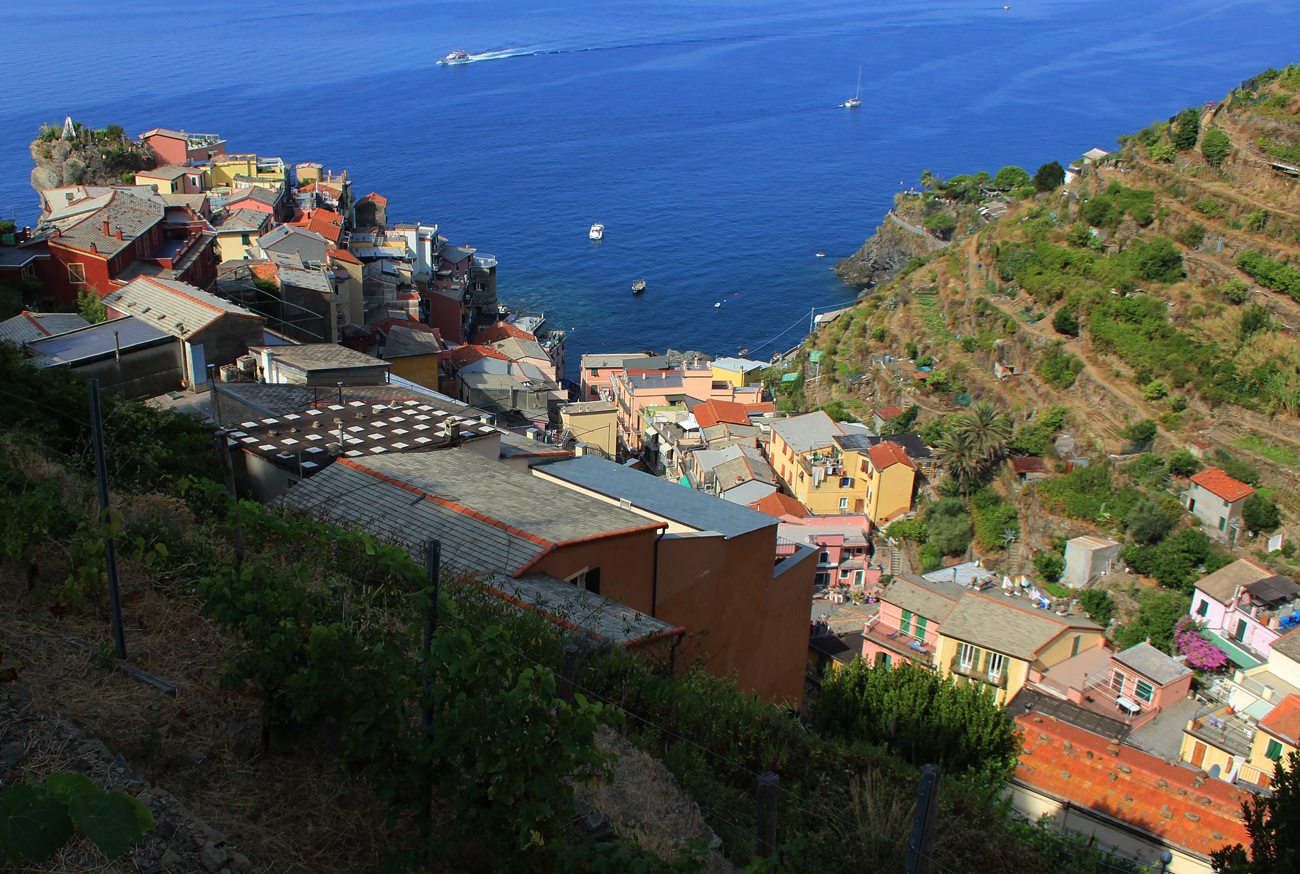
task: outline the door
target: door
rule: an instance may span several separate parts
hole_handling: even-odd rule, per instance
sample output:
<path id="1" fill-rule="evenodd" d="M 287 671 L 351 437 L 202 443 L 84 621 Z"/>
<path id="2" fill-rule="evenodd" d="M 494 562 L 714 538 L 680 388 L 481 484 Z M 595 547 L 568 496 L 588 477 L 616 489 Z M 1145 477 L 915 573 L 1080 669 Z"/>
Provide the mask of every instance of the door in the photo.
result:
<path id="1" fill-rule="evenodd" d="M 191 367 L 191 375 L 190 379 L 193 389 L 197 391 L 199 386 L 207 381 L 206 371 L 205 350 L 201 344 L 185 344 L 189 352 Z"/>
<path id="2" fill-rule="evenodd" d="M 1198 741 L 1194 741 L 1194 745 L 1191 762 L 1195 768 L 1201 768 L 1203 764 L 1207 748 L 1205 744 Z"/>

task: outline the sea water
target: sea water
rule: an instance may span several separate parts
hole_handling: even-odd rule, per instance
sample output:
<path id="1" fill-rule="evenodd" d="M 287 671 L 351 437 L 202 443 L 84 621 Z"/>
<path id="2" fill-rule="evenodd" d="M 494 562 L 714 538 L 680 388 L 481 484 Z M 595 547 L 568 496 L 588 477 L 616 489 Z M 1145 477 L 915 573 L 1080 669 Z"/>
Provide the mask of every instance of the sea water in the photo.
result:
<path id="1" fill-rule="evenodd" d="M 221 134 L 230 153 L 250 152 L 350 171 L 358 196 L 375 190 L 389 198 L 389 221 L 436 221 L 447 238 L 497 256 L 501 301 L 546 313 L 549 326 L 568 330 L 571 369 L 581 353 L 673 348 L 763 358 L 793 345 L 807 332 L 810 312 L 845 305 L 857 294 L 829 270 L 871 234 L 899 188 L 913 186 L 924 168 L 942 176 L 1073 159 L 1186 106 L 1220 98 L 1242 78 L 1296 60 L 1300 21 L 1293 4 L 1196 0 L 1017 0 L 1010 5 L 952 0 L 799 3 L 710 0 L 495 2 L 284 0 L 277 3 L 50 0 L 6 7 L 0 55 L 0 213 L 28 225 L 38 216 L 27 146 L 41 124 L 70 116 L 97 128 L 117 123 L 133 134 L 158 126 Z M 472 64 L 442 68 L 435 61 L 455 49 L 483 56 Z M 853 93 L 862 67 L 862 108 L 839 108 Z M 607 226 L 603 242 L 588 241 L 588 227 L 597 220 Z M 633 298 L 630 285 L 643 277 L 650 290 Z"/>

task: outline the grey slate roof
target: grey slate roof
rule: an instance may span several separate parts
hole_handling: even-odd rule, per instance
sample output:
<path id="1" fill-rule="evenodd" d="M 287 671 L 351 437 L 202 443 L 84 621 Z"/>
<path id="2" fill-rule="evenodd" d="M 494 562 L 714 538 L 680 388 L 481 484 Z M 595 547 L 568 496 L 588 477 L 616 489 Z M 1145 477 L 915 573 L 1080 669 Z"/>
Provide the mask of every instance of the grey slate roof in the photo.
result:
<path id="1" fill-rule="evenodd" d="M 1231 600 L 1237 586 L 1245 586 L 1273 576 L 1272 572 L 1263 568 L 1247 559 L 1240 559 L 1208 575 L 1196 583 L 1195 587 L 1226 606 Z"/>
<path id="2" fill-rule="evenodd" d="M 836 436 L 844 433 L 843 429 L 822 410 L 804 415 L 787 418 L 773 423 L 770 428 L 797 454 L 831 446 Z"/>
<path id="3" fill-rule="evenodd" d="M 651 368 L 643 363 L 649 356 L 644 353 L 624 353 L 620 354 L 587 354 L 582 356 L 581 365 L 585 368 L 643 367 L 649 369 Z"/>
<path id="4" fill-rule="evenodd" d="M 16 268 L 25 266 L 44 254 L 40 249 L 32 248 L 0 247 L 0 267 Z"/>
<path id="5" fill-rule="evenodd" d="M 942 634 L 974 645 L 1030 662 L 1035 660 L 1040 649 L 1069 628 L 1081 628 L 1100 631 L 1100 626 L 1079 616 L 1059 617 L 1047 611 L 1031 609 L 997 599 L 1001 596 L 985 596 L 967 591 L 942 624 Z"/>
<path id="6" fill-rule="evenodd" d="M 673 632 L 683 633 L 684 629 L 626 606 L 551 575 L 537 573 L 515 578 L 496 576 L 484 581 L 489 587 L 547 614 L 550 618 L 575 625 L 600 639 L 619 645 L 635 644 L 639 640 Z"/>
<path id="7" fill-rule="evenodd" d="M 1271 648 L 1273 653 L 1279 653 L 1300 664 L 1300 625 L 1276 639 Z"/>
<path id="8" fill-rule="evenodd" d="M 302 269 L 295 266 L 279 266 L 279 273 L 282 284 L 325 294 L 333 294 L 333 289 L 326 275 L 322 270 L 308 268 Z"/>
<path id="9" fill-rule="evenodd" d="M 467 570 L 516 573 L 554 543 L 651 527 L 654 523 L 636 514 L 461 449 L 386 455 L 358 461 L 342 460 L 290 489 L 283 499 L 291 504 L 367 525 L 372 530 L 393 532 L 417 547 L 433 536 L 442 540 L 444 559 L 452 566 Z"/>
<path id="10" fill-rule="evenodd" d="M 934 582 L 908 574 L 896 577 L 889 585 L 882 596 L 882 600 L 934 622 L 943 623 L 967 590 L 954 583 Z M 947 633 L 947 625 L 942 627 Z"/>
<path id="11" fill-rule="evenodd" d="M 274 207 L 280 200 L 280 192 L 256 186 L 245 189 L 236 189 L 236 192 L 232 192 L 232 197 L 226 201 L 228 205 L 244 199 L 248 199 Z"/>
<path id="12" fill-rule="evenodd" d="M 213 223 L 221 233 L 257 231 L 270 218 L 269 214 L 258 210 L 237 208 L 222 213 L 214 218 Z"/>
<path id="13" fill-rule="evenodd" d="M 329 247 L 333 245 L 325 237 L 319 234 L 293 225 L 283 224 L 264 235 L 259 242 L 264 249 L 272 247 L 291 237 L 302 237 L 311 242 Z"/>
<path id="14" fill-rule="evenodd" d="M 469 248 L 449 245 L 443 247 L 439 253 L 439 257 L 451 263 L 458 263 L 468 258 L 473 254 L 475 250 Z"/>
<path id="15" fill-rule="evenodd" d="M 394 325 L 389 330 L 384 348 L 384 359 L 389 360 L 398 358 L 436 354 L 441 351 L 436 334 L 399 325 Z"/>
<path id="16" fill-rule="evenodd" d="M 140 319 L 159 329 L 185 340 L 228 314 L 266 321 L 261 317 L 231 302 L 215 296 L 183 282 L 140 276 L 103 299 L 104 304 L 116 310 Z"/>
<path id="17" fill-rule="evenodd" d="M 24 343 L 82 328 L 91 324 L 79 315 L 70 313 L 44 313 L 24 312 L 0 323 L 0 341 L 5 341 L 20 345 Z"/>
<path id="18" fill-rule="evenodd" d="M 93 244 L 99 256 L 111 257 L 132 244 L 138 237 L 163 220 L 165 209 L 161 201 L 141 198 L 122 191 L 114 190 L 105 206 L 85 215 L 58 223 L 60 236 L 50 241 L 88 252 Z M 109 224 L 109 235 L 104 235 L 102 225 L 105 220 Z M 123 239 L 117 239 L 116 232 L 119 227 L 122 231 Z"/>
<path id="19" fill-rule="evenodd" d="M 38 356 L 30 362 L 39 367 L 57 366 L 63 364 L 71 365 L 97 358 L 115 355 L 119 347 L 124 352 L 137 347 L 154 345 L 170 339 L 168 333 L 141 320 L 128 317 L 122 317 L 28 343 L 28 350 Z"/>
<path id="20" fill-rule="evenodd" d="M 491 344 L 491 346 L 514 360 L 525 358 L 532 358 L 544 361 L 549 360 L 548 353 L 535 341 L 511 337 Z"/>
<path id="21" fill-rule="evenodd" d="M 1191 669 L 1155 648 L 1149 643 L 1143 642 L 1113 655 L 1114 660 L 1140 673 L 1157 684 L 1163 686 L 1191 673 Z"/>
<path id="22" fill-rule="evenodd" d="M 617 500 L 627 499 L 634 507 L 660 517 L 678 522 L 700 531 L 716 531 L 729 538 L 770 527 L 775 531 L 776 518 L 617 464 L 595 456 L 584 456 L 538 467 L 534 471 L 544 477 L 553 477 Z"/>
<path id="23" fill-rule="evenodd" d="M 483 416 L 481 411 L 434 393 L 387 383 L 370 386 L 346 386 L 339 388 L 328 388 L 291 384 L 241 383 L 219 383 L 216 387 L 218 395 L 226 395 L 268 417 L 276 417 L 290 413 L 299 414 L 316 405 L 339 403 L 348 406 L 358 403 L 368 407 L 373 402 L 388 402 L 396 400 L 416 400 L 437 410 L 475 418 Z M 234 423 L 222 422 L 227 426 Z"/>
<path id="24" fill-rule="evenodd" d="M 294 368 L 308 372 L 319 370 L 332 370 L 350 368 L 374 368 L 382 370 L 392 366 L 381 360 L 341 345 L 329 343 L 275 346 L 270 348 L 275 359 Z"/>
<path id="25" fill-rule="evenodd" d="M 684 385 L 681 373 L 673 371 L 666 371 L 661 373 L 643 374 L 632 374 L 627 377 L 628 382 L 633 391 L 644 390 L 653 390 L 666 388 L 671 389 L 682 389 Z"/>
<path id="26" fill-rule="evenodd" d="M 714 467 L 714 474 L 718 481 L 719 490 L 725 491 L 745 482 L 756 481 L 771 484 L 776 483 L 776 476 L 770 465 L 760 458 L 750 458 L 746 452 L 740 456 L 722 463 Z M 756 450 L 749 450 L 756 454 Z"/>

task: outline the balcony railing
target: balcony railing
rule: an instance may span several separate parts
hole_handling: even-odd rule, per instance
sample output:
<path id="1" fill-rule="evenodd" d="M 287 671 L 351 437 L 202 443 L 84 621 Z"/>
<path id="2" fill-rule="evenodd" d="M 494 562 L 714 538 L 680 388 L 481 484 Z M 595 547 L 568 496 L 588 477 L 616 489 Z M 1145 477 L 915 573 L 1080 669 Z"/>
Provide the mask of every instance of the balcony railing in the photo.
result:
<path id="1" fill-rule="evenodd" d="M 960 657 L 954 657 L 950 665 L 950 670 L 954 673 L 1002 688 L 1006 688 L 1007 682 L 1007 671 L 1005 665 L 994 671 L 987 671 L 974 664 L 965 664 L 960 661 Z"/>

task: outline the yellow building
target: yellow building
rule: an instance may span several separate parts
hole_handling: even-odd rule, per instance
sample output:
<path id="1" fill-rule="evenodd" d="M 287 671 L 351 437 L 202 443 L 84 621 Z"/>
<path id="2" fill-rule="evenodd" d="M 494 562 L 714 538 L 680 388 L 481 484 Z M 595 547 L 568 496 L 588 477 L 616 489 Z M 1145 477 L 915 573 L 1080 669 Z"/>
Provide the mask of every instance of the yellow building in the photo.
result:
<path id="1" fill-rule="evenodd" d="M 223 155 L 213 159 L 211 165 L 211 178 L 213 186 L 239 187 L 254 184 L 266 187 L 283 187 L 287 182 L 287 165 L 279 158 L 260 158 L 254 154 Z M 236 177 L 240 177 L 237 185 Z"/>
<path id="2" fill-rule="evenodd" d="M 587 444 L 589 448 L 598 450 L 605 458 L 614 459 L 617 452 L 617 438 L 618 432 L 617 409 L 612 404 L 602 401 L 587 401 L 560 406 L 559 411 L 563 427 L 571 432 L 577 442 Z"/>
<path id="3" fill-rule="evenodd" d="M 719 382 L 727 382 L 738 388 L 743 388 L 761 380 L 760 372 L 768 366 L 762 363 L 741 358 L 723 358 L 715 360 L 710 363 L 713 380 Z"/>
<path id="4" fill-rule="evenodd" d="M 1285 765 L 1288 756 L 1300 750 L 1300 695 L 1290 694 L 1284 699 L 1259 723 L 1257 732 L 1252 742 L 1247 764 L 1242 767 L 1240 777 L 1265 788 L 1271 785 L 1275 763 L 1280 761 Z"/>
<path id="5" fill-rule="evenodd" d="M 939 673 L 952 676 L 957 683 L 981 683 L 993 689 L 998 704 L 1005 704 L 1018 693 L 1028 680 L 1030 669 L 1042 672 L 1100 644 L 1104 629 L 1085 617 L 1072 615 L 1061 616 L 1020 603 L 1020 598 L 1006 598 L 1000 594 L 991 596 L 954 586 L 961 593 L 948 615 L 940 621 L 934 663 Z"/>
<path id="6" fill-rule="evenodd" d="M 903 449 L 895 443 L 883 441 L 861 453 L 861 459 L 858 469 L 866 486 L 865 513 L 875 525 L 880 526 L 897 517 L 907 513 L 911 509 L 917 468 Z M 836 441 L 843 447 L 848 441 Z"/>

